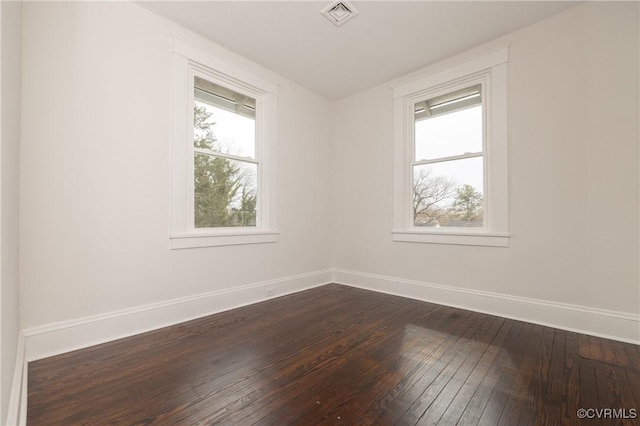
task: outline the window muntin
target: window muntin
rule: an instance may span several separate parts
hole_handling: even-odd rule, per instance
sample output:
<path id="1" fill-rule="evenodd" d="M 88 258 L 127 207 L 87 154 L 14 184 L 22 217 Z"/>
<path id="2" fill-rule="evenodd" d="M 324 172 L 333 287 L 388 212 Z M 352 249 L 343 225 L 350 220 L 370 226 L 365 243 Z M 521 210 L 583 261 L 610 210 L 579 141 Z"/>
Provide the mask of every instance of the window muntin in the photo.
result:
<path id="1" fill-rule="evenodd" d="M 412 206 L 414 226 L 439 228 L 448 227 L 483 227 L 484 200 L 483 195 L 484 181 L 483 144 L 484 126 L 482 100 L 482 86 L 477 84 L 472 86 L 434 97 L 414 104 L 414 145 L 412 167 Z"/>
<path id="2" fill-rule="evenodd" d="M 256 100 L 250 97 L 209 81 L 198 76 L 194 76 L 194 113 L 193 148 L 194 153 L 193 176 L 194 205 L 193 210 L 194 228 L 247 227 L 255 227 L 257 223 L 257 199 L 259 195 L 258 170 L 260 161 L 256 156 Z"/>

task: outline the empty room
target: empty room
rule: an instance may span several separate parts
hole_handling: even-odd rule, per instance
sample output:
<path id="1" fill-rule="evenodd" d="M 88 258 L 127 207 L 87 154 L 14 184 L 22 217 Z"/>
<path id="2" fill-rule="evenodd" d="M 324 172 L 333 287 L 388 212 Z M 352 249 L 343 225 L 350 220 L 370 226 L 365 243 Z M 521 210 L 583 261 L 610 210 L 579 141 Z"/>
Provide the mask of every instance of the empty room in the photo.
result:
<path id="1" fill-rule="evenodd" d="M 640 425 L 640 2 L 510 1 L 4 1 L 0 1 L 0 330 L 0 425 L 507 425 Z"/>

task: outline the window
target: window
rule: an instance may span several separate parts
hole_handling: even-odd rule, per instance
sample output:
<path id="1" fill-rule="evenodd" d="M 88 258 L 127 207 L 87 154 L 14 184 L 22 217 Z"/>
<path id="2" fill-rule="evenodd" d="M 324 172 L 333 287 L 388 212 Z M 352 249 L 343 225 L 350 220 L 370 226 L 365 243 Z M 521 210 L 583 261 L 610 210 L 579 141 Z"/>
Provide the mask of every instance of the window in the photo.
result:
<path id="1" fill-rule="evenodd" d="M 257 223 L 258 173 L 260 161 L 256 154 L 255 137 L 255 115 L 256 103 L 254 99 L 213 83 L 196 75 L 194 81 L 194 128 L 193 132 L 194 168 L 194 228 L 244 227 L 255 227 Z"/>
<path id="2" fill-rule="evenodd" d="M 394 87 L 395 133 L 394 232 L 394 241 L 494 246 L 508 246 L 506 107 L 506 74 L 507 50 L 490 54 L 442 72 Z"/>
<path id="3" fill-rule="evenodd" d="M 174 41 L 173 88 L 172 197 L 172 221 L 171 246 L 176 249 L 225 245 L 274 242 L 278 239 L 275 224 L 275 173 L 274 168 L 276 87 L 178 41 Z"/>
<path id="4" fill-rule="evenodd" d="M 484 223 L 483 212 L 484 208 L 483 195 L 484 180 L 483 165 L 483 139 L 482 86 L 478 84 L 421 102 L 415 104 L 414 147 L 412 193 L 413 224 L 417 226 L 434 227 L 482 227 Z"/>

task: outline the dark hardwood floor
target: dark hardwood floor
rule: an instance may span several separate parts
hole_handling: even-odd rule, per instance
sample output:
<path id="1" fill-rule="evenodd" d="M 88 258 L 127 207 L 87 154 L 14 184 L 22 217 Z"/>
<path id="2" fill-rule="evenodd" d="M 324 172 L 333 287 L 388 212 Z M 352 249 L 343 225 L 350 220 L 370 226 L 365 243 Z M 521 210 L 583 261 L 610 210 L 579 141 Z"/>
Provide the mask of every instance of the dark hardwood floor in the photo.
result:
<path id="1" fill-rule="evenodd" d="M 338 285 L 329 285 L 124 339 L 30 363 L 28 387 L 28 425 L 78 425 L 82 424 L 165 425 L 217 424 L 228 425 L 368 425 L 415 424 L 476 425 L 640 424 L 638 419 L 612 419 L 613 415 L 631 417 L 640 407 L 640 352 L 637 346 L 492 316 Z M 579 409 L 626 409 L 609 413 L 608 419 L 578 419 Z"/>

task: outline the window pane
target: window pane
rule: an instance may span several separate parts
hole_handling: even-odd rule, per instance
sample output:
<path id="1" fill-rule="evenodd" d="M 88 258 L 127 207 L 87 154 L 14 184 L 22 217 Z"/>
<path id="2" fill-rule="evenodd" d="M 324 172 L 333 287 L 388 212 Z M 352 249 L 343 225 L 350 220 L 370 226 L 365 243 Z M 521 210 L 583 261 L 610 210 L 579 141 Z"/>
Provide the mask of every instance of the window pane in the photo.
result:
<path id="1" fill-rule="evenodd" d="M 194 163 L 194 210 L 195 228 L 226 227 L 256 226 L 257 176 L 257 164 L 232 160 L 225 158 L 196 153 Z"/>
<path id="2" fill-rule="evenodd" d="M 256 153 L 255 144 L 255 99 L 246 96 L 199 78 L 195 76 L 194 97 L 195 101 L 194 110 L 194 147 L 206 149 L 240 157 L 255 158 Z"/>
<path id="3" fill-rule="evenodd" d="M 447 113 L 415 120 L 415 161 L 448 157 L 483 151 L 482 106 L 477 105 Z"/>
<path id="4" fill-rule="evenodd" d="M 414 166 L 413 171 L 413 214 L 415 226 L 440 227 L 483 227 L 483 157 L 470 158 L 424 165 Z"/>

